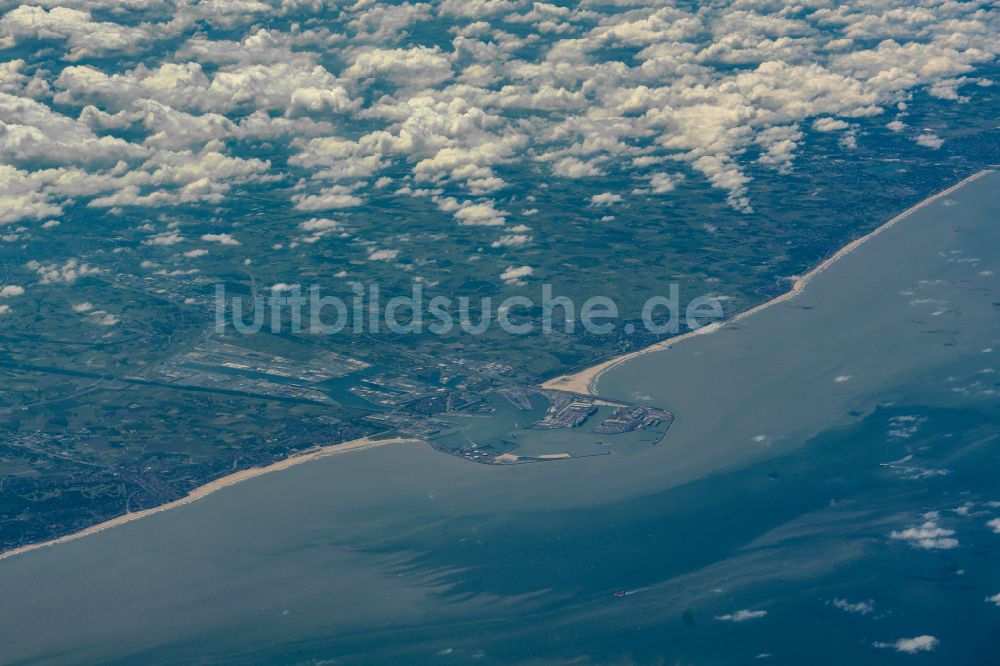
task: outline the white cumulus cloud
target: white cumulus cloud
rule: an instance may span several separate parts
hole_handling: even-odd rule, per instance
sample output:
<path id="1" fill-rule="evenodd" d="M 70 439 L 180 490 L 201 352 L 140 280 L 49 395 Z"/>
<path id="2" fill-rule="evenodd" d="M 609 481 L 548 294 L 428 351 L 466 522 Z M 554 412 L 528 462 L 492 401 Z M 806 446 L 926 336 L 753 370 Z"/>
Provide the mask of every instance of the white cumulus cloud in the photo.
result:
<path id="1" fill-rule="evenodd" d="M 619 203 L 624 199 L 621 195 L 609 192 L 598 194 L 591 196 L 590 201 L 592 206 L 607 206 Z"/>
<path id="2" fill-rule="evenodd" d="M 6 285 L 0 288 L 0 298 L 8 298 L 22 296 L 25 292 L 24 288 L 17 285 Z"/>
<path id="3" fill-rule="evenodd" d="M 939 148 L 943 145 L 944 141 L 933 132 L 928 131 L 921 134 L 915 138 L 915 142 L 919 145 L 935 150 Z"/>
<path id="4" fill-rule="evenodd" d="M 911 638 L 901 638 L 891 643 L 879 642 L 875 643 L 875 646 L 881 648 L 892 648 L 899 652 L 909 654 L 913 654 L 921 652 L 930 652 L 937 648 L 939 641 L 936 637 L 929 635 L 921 635 Z"/>
<path id="5" fill-rule="evenodd" d="M 509 266 L 500 274 L 500 278 L 506 285 L 519 285 L 524 284 L 523 278 L 533 275 L 534 269 L 530 266 L 521 266 L 519 267 Z"/>
<path id="6" fill-rule="evenodd" d="M 27 262 L 26 267 L 36 272 L 42 284 L 59 284 L 70 285 L 75 283 L 79 278 L 99 274 L 101 270 L 75 259 L 69 259 L 61 264 L 57 262 L 41 262 L 34 260 Z"/>
<path id="7" fill-rule="evenodd" d="M 240 242 L 229 233 L 209 233 L 201 235 L 201 240 L 208 242 L 216 242 L 225 245 L 233 246 L 240 245 Z"/>
<path id="8" fill-rule="evenodd" d="M 761 610 L 755 610 L 743 609 L 734 612 L 715 616 L 716 620 L 729 622 L 740 623 L 755 619 L 763 618 L 767 615 L 767 611 Z"/>
<path id="9" fill-rule="evenodd" d="M 919 525 L 890 533 L 892 539 L 901 540 L 916 548 L 931 550 L 939 549 L 944 550 L 959 547 L 959 542 L 954 536 L 956 531 L 942 527 L 938 524 L 936 514 L 925 515 L 925 521 Z"/>

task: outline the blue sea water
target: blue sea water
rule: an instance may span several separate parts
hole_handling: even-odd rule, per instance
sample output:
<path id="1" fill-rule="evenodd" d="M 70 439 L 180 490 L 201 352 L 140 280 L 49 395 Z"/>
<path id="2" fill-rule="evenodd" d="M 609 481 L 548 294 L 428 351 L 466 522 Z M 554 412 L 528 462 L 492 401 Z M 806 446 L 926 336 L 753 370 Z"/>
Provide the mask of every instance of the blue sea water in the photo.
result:
<path id="1" fill-rule="evenodd" d="M 926 207 L 834 264 L 797 297 L 723 329 L 622 365 L 601 378 L 600 393 L 666 407 L 677 416 L 664 443 L 593 458 L 506 467 L 479 466 L 414 444 L 335 456 L 243 483 L 189 505 L 80 540 L 0 561 L 0 663 L 510 663 L 875 664 L 888 663 L 995 664 L 1000 660 L 1000 606 L 987 599 L 1000 592 L 1000 534 L 988 524 L 1000 516 L 1000 394 L 995 372 L 1000 352 L 1000 227 L 997 223 L 1000 177 L 993 173 Z"/>

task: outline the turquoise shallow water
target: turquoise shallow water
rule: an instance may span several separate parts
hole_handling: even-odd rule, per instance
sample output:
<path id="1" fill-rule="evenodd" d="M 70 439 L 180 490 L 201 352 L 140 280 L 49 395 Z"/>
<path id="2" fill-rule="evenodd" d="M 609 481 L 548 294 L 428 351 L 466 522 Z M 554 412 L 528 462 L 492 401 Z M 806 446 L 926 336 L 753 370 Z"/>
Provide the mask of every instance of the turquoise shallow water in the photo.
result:
<path id="1" fill-rule="evenodd" d="M 994 664 L 1000 647 L 1000 608 L 985 599 L 1000 592 L 1000 537 L 986 523 L 1000 516 L 998 394 L 1000 229 L 996 215 L 1000 178 L 993 174 L 920 211 L 835 264 L 796 298 L 738 323 L 614 369 L 598 386 L 607 396 L 649 400 L 677 415 L 666 441 L 656 447 L 628 447 L 615 455 L 539 465 L 479 466 L 417 446 L 397 446 L 333 457 L 240 484 L 196 503 L 78 541 L 0 561 L 0 662 L 208 662 L 359 663 L 543 662 L 614 663 L 890 663 L 910 659 L 946 664 Z M 915 657 L 897 651 L 895 641 L 924 635 L 936 638 L 935 649 Z M 908 528 L 923 525 L 925 541 L 906 537 Z"/>

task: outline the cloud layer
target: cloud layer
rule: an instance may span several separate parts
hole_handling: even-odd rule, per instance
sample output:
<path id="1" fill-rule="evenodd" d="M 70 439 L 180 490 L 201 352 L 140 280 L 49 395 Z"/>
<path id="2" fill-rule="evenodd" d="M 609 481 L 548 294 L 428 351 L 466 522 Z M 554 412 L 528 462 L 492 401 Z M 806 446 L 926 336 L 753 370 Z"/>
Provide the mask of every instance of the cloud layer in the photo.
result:
<path id="1" fill-rule="evenodd" d="M 568 7 L 514 0 L 393 4 L 362 2 L 335 7 L 304 0 L 237 2 L 49 0 L 7 5 L 0 20 L 0 49 L 10 54 L 0 68 L 0 224 L 58 219 L 74 203 L 100 209 L 217 205 L 246 188 L 279 187 L 291 210 L 305 214 L 355 210 L 374 196 L 427 197 L 459 226 L 479 227 L 493 249 L 514 253 L 536 242 L 528 227 L 512 232 L 510 170 L 526 169 L 543 179 L 592 181 L 625 171 L 633 182 L 624 189 L 586 196 L 580 203 L 601 206 L 627 205 L 630 193 L 670 197 L 686 173 L 711 185 L 737 210 L 752 209 L 752 167 L 791 172 L 802 144 L 833 133 L 845 151 L 858 147 L 858 120 L 895 113 L 887 125 L 929 151 L 941 148 L 944 138 L 904 123 L 906 105 L 918 89 L 961 105 L 966 87 L 982 83 L 975 70 L 998 56 L 997 17 L 974 3 L 849 2 L 796 5 L 709 2 L 690 10 L 639 0 Z"/>

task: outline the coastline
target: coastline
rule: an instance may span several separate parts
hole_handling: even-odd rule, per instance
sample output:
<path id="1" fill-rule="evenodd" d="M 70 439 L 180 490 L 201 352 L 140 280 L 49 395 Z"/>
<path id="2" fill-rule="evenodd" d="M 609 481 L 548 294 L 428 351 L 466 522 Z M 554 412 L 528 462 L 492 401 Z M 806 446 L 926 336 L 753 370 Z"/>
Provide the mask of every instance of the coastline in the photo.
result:
<path id="1" fill-rule="evenodd" d="M 383 440 L 373 440 L 369 436 L 334 445 L 323 446 L 293 455 L 263 467 L 253 467 L 224 476 L 193 489 L 185 496 L 167 503 L 139 511 L 127 513 L 78 531 L 53 539 L 23 545 L 0 553 L 0 560 L 44 548 L 76 540 L 165 511 L 197 501 L 218 491 L 249 479 L 293 467 L 300 464 L 336 454 L 375 448 L 392 444 L 417 443 L 422 440 L 407 438 L 391 438 Z"/>
<path id="2" fill-rule="evenodd" d="M 608 370 L 645 354 L 666 349 L 690 337 L 712 333 L 730 323 L 743 320 L 769 307 L 789 300 L 801 293 L 813 278 L 867 241 L 893 226 L 927 205 L 994 171 L 994 169 L 984 169 L 928 197 L 907 209 L 867 234 L 852 241 L 803 275 L 796 277 L 790 289 L 772 299 L 741 312 L 729 319 L 714 323 L 700 329 L 672 337 L 644 348 L 616 356 L 572 374 L 561 375 L 540 384 L 540 388 L 565 391 L 596 396 L 598 380 Z M 78 539 L 196 501 L 242 481 L 332 455 L 402 443 L 419 443 L 423 440 L 411 438 L 393 438 L 378 440 L 365 437 L 338 444 L 319 447 L 293 455 L 264 467 L 254 467 L 229 474 L 195 488 L 183 497 L 151 508 L 125 514 L 57 538 L 23 545 L 0 553 L 0 560 Z"/>
<path id="3" fill-rule="evenodd" d="M 621 364 L 646 354 L 665 349 L 694 336 L 712 333 L 730 323 L 740 321 L 774 305 L 790 300 L 803 291 L 810 281 L 830 266 L 866 242 L 905 219 L 915 212 L 941 198 L 949 195 L 967 184 L 993 172 L 995 169 L 984 169 L 969 176 L 943 190 L 928 197 L 895 216 L 869 233 L 852 241 L 803 275 L 796 277 L 790 289 L 770 300 L 739 313 L 730 319 L 717 322 L 694 331 L 671 337 L 647 347 L 617 356 L 584 369 L 576 373 L 558 376 L 540 384 L 540 388 L 566 391 L 597 396 L 597 384 L 604 373 Z"/>

